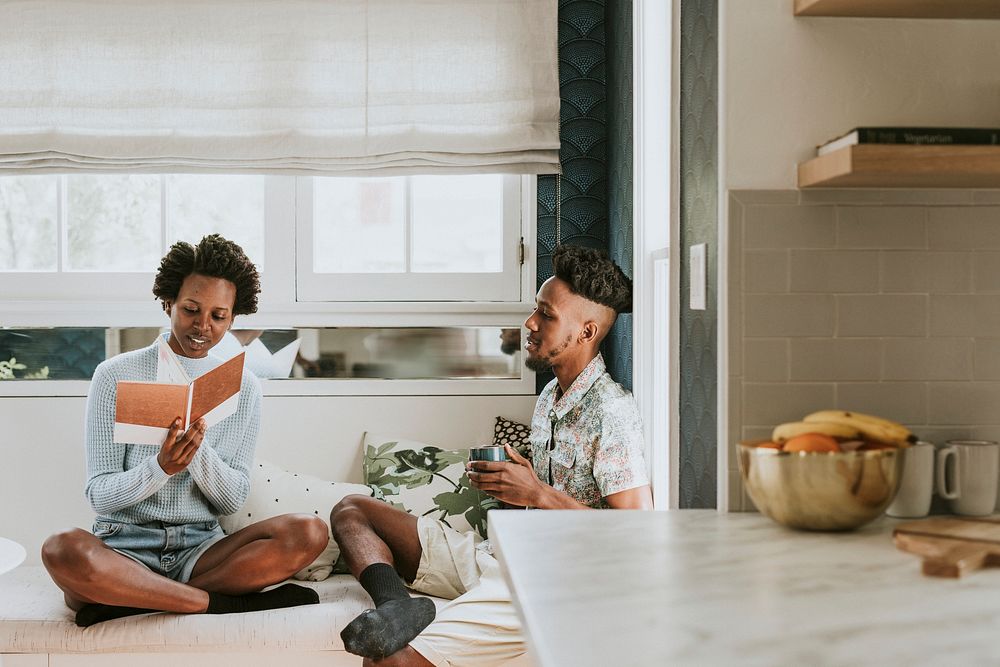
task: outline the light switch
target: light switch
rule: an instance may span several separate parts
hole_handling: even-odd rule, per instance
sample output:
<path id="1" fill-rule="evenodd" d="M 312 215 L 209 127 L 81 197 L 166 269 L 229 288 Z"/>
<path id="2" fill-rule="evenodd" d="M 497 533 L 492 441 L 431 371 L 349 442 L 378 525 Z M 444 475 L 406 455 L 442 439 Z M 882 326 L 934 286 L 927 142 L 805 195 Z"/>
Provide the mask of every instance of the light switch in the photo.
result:
<path id="1" fill-rule="evenodd" d="M 689 257 L 690 277 L 690 309 L 695 310 L 706 310 L 706 244 L 702 243 L 690 247 Z"/>

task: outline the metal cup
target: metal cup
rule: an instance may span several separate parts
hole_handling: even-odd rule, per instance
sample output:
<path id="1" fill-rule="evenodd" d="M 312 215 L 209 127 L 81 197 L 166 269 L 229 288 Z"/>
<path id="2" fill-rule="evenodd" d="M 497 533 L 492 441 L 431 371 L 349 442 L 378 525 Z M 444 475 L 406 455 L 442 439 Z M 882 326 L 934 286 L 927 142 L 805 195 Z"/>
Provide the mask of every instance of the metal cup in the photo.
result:
<path id="1" fill-rule="evenodd" d="M 507 461 L 508 459 L 504 447 L 500 446 L 485 446 L 470 448 L 469 460 L 473 461 Z"/>

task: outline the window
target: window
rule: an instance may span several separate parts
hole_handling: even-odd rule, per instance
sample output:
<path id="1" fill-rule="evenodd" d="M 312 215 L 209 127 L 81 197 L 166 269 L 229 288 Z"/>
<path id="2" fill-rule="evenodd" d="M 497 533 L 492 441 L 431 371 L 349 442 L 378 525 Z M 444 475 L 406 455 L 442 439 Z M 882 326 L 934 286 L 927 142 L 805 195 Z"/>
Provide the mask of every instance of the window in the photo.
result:
<path id="1" fill-rule="evenodd" d="M 533 302 L 535 270 L 531 255 L 522 249 L 522 238 L 534 239 L 534 177 L 501 175 L 340 178 L 192 175 L 82 175 L 0 177 L 0 336 L 20 365 L 13 377 L 82 381 L 102 358 L 123 349 L 111 331 L 150 332 L 167 324 L 150 291 L 157 262 L 174 240 L 198 241 L 204 234 L 218 232 L 240 243 L 261 270 L 263 287 L 258 314 L 237 318 L 237 327 L 294 331 L 306 351 L 310 340 L 318 341 L 313 358 L 335 368 L 340 340 L 365 340 L 389 351 L 415 347 L 414 341 L 462 340 L 468 350 L 438 365 L 438 375 L 384 356 L 345 358 L 337 373 L 317 373 L 305 366 L 292 377 L 317 378 L 304 393 L 344 393 L 352 390 L 333 386 L 346 378 L 374 393 L 405 393 L 399 378 L 425 393 L 454 393 L 456 380 L 463 382 L 462 393 L 533 393 L 533 374 L 524 368 L 519 354 L 498 351 L 498 330 L 517 334 Z M 0 384 L 0 394 L 16 393 L 51 383 Z M 77 356 L 72 367 L 57 361 L 61 353 Z M 278 393 L 297 392 L 283 384 Z"/>
<path id="2" fill-rule="evenodd" d="M 152 274 L 159 259 L 174 240 L 196 241 L 205 234 L 217 232 L 240 243 L 261 270 L 264 287 L 262 311 L 274 308 L 287 311 L 294 304 L 340 302 L 522 302 L 522 238 L 533 226 L 524 188 L 533 186 L 533 178 L 505 175 L 419 176 L 387 178 L 329 178 L 193 175 L 86 175 L 0 177 L 0 287 L 5 298 L 34 299 L 139 301 L 148 300 Z"/>
<path id="3" fill-rule="evenodd" d="M 517 301 L 520 296 L 520 270 L 521 204 L 518 192 L 520 177 L 495 175 L 423 176 L 387 178 L 317 178 L 299 183 L 297 287 L 300 301 Z"/>

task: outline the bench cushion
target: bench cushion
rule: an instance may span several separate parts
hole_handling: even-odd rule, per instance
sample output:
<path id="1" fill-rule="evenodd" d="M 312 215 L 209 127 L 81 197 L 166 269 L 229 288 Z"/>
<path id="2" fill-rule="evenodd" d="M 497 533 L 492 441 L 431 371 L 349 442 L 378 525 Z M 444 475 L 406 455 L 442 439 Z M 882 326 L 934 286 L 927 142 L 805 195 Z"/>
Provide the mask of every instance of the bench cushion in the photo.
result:
<path id="1" fill-rule="evenodd" d="M 23 566 L 0 576 L 0 653 L 188 652 L 248 650 L 344 651 L 339 631 L 361 611 L 371 606 L 370 598 L 350 575 L 334 575 L 321 582 L 300 582 L 318 591 L 321 604 L 242 614 L 211 615 L 151 614 L 114 620 L 81 629 L 75 625 L 73 612 L 65 606 L 62 595 L 42 566 Z"/>

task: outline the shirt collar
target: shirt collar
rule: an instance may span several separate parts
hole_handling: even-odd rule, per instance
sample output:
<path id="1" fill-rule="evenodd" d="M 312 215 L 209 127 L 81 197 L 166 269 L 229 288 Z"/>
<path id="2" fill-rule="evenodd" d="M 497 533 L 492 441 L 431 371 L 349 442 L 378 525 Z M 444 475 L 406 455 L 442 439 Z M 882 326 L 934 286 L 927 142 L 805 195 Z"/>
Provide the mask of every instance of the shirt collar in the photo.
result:
<path id="1" fill-rule="evenodd" d="M 595 383 L 607 372 L 605 363 L 602 356 L 599 352 L 596 357 L 587 365 L 575 379 L 569 388 L 552 406 L 551 413 L 555 414 L 556 419 L 561 419 L 572 409 L 577 406 Z"/>

